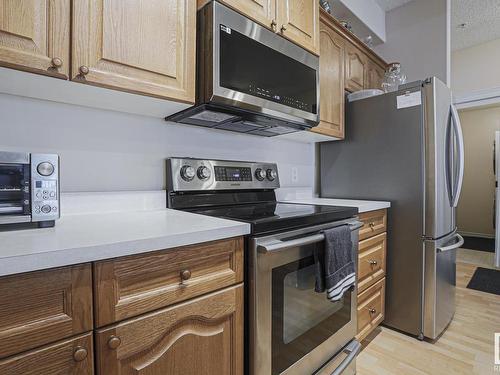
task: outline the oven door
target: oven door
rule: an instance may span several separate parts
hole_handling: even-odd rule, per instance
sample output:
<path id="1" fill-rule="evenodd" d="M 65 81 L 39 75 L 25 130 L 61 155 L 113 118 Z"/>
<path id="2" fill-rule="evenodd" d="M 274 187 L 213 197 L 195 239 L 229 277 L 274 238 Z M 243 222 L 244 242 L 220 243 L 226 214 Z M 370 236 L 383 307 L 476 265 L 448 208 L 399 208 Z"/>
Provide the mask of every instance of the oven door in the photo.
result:
<path id="1" fill-rule="evenodd" d="M 354 259 L 357 259 L 358 230 L 360 225 L 356 220 L 349 220 L 250 240 L 249 278 L 250 352 L 250 374 L 310 374 L 317 370 L 345 347 L 356 336 L 357 324 L 356 313 L 357 301 L 356 297 L 357 289 L 347 291 L 342 299 L 335 303 L 328 300 L 325 293 L 314 292 L 315 282 L 313 252 L 316 245 L 323 240 L 322 230 L 335 226 L 347 224 L 351 226 Z"/>
<path id="2" fill-rule="evenodd" d="M 30 172 L 29 155 L 26 154 L 0 153 L 0 224 L 18 223 L 31 221 L 30 192 Z"/>

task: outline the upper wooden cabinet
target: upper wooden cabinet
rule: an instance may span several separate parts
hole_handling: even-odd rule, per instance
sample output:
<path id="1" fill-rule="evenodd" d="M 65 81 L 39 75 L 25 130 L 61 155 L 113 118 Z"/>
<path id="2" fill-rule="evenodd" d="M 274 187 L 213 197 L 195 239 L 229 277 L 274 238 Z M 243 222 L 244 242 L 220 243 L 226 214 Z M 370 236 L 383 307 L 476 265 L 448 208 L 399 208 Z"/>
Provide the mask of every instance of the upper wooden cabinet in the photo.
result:
<path id="1" fill-rule="evenodd" d="M 111 88 L 192 103 L 195 98 L 195 51 L 196 29 L 196 0 L 136 0 L 132 1 L 114 0 L 73 0 L 72 33 L 72 79 Z"/>
<path id="2" fill-rule="evenodd" d="M 367 66 L 367 59 L 365 55 L 356 47 L 350 43 L 346 43 L 345 62 L 345 89 L 352 92 L 364 89 L 365 87 L 366 72 Z"/>
<path id="3" fill-rule="evenodd" d="M 118 324 L 96 332 L 96 354 L 98 375 L 149 375 L 155 374 L 170 375 L 187 374 L 226 375 L 243 375 L 243 287 L 241 284 L 214 293 Z"/>
<path id="4" fill-rule="evenodd" d="M 268 28 L 270 28 L 276 31 L 277 24 L 276 19 L 276 0 L 222 0 L 222 2 L 257 22 Z M 208 0 L 198 0 L 199 4 L 202 6 L 209 2 Z"/>
<path id="5" fill-rule="evenodd" d="M 319 1 L 315 0 L 277 0 L 276 10 L 279 32 L 285 37 L 316 54 L 319 54 Z"/>
<path id="6" fill-rule="evenodd" d="M 320 124 L 311 130 L 315 132 L 340 138 L 344 138 L 344 40 L 332 27 L 329 21 L 322 17 L 320 25 Z"/>
<path id="7" fill-rule="evenodd" d="M 271 30 L 280 34 L 291 41 L 315 54 L 319 54 L 319 2 L 315 0 L 219 0 L 223 3 L 249 18 L 257 22 Z M 198 0 L 198 6 L 201 7 L 210 2 L 209 0 Z"/>
<path id="8" fill-rule="evenodd" d="M 64 78 L 69 77 L 70 57 L 70 0 L 0 0 L 0 65 Z"/>
<path id="9" fill-rule="evenodd" d="M 370 59 L 368 61 L 366 72 L 367 76 L 366 77 L 365 84 L 366 84 L 365 88 L 370 89 L 382 89 L 382 84 L 384 77 L 385 70 L 377 64 Z"/>

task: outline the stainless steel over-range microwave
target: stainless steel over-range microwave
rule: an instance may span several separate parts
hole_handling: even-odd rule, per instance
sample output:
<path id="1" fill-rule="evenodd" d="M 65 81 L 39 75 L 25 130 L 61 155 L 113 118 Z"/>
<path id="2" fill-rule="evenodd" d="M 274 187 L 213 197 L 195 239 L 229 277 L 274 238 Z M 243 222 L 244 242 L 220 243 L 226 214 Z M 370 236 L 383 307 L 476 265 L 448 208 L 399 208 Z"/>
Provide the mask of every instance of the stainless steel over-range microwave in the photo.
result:
<path id="1" fill-rule="evenodd" d="M 166 120 L 207 127 L 265 136 L 273 136 L 311 128 L 319 123 L 319 58 L 276 33 L 252 21 L 220 3 L 212 1 L 198 12 L 197 49 L 197 98 L 195 106 L 167 118 Z"/>
<path id="2" fill-rule="evenodd" d="M 6 224 L 18 225 L 32 223 L 39 227 L 50 227 L 54 225 L 54 221 L 60 217 L 59 180 L 59 156 L 51 154 L 36 154 L 13 152 L 0 152 L 0 228 L 4 228 Z"/>

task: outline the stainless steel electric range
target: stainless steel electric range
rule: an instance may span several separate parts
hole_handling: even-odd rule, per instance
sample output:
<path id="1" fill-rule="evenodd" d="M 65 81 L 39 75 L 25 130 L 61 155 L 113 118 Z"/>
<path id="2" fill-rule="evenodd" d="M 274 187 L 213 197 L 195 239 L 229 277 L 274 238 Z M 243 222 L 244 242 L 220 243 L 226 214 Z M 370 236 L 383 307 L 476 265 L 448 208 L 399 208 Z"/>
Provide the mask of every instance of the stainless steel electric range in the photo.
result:
<path id="1" fill-rule="evenodd" d="M 306 374 L 355 374 L 355 359 L 361 345 L 354 340 L 357 327 L 356 311 L 357 307 L 356 288 L 347 292 L 341 300 L 335 303 L 328 301 L 325 294 L 314 292 L 315 282 L 313 249 L 325 239 L 322 232 L 326 229 L 341 225 L 350 225 L 355 260 L 357 256 L 358 233 L 361 223 L 356 219 L 357 212 L 355 208 L 282 203 L 276 200 L 275 190 L 280 186 L 277 164 L 233 161 L 207 160 L 187 158 L 172 158 L 167 160 L 167 204 L 170 208 L 250 223 L 252 230 L 246 241 L 245 256 L 246 316 L 246 372 L 251 375 Z"/>

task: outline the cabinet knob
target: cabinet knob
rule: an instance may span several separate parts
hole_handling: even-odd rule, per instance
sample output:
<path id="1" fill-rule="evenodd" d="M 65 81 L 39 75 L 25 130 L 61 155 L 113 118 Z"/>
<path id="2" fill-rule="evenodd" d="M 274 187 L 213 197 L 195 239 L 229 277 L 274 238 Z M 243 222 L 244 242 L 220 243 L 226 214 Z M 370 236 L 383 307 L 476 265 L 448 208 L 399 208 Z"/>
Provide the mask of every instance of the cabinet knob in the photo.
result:
<path id="1" fill-rule="evenodd" d="M 376 309 L 372 308 L 370 308 L 369 311 L 370 314 L 374 314 L 378 311 Z"/>
<path id="2" fill-rule="evenodd" d="M 84 76 L 88 74 L 89 72 L 89 68 L 87 66 L 83 65 L 79 68 L 80 75 Z"/>
<path id="3" fill-rule="evenodd" d="M 273 31 L 276 31 L 277 25 L 276 21 L 273 19 L 271 23 L 271 27 Z"/>
<path id="4" fill-rule="evenodd" d="M 54 57 L 51 62 L 53 67 L 55 68 L 59 68 L 62 67 L 63 63 L 61 59 L 57 57 Z"/>
<path id="5" fill-rule="evenodd" d="M 375 225 L 375 223 L 374 222 L 370 222 L 369 225 L 372 230 L 374 229 Z"/>
<path id="6" fill-rule="evenodd" d="M 111 336 L 108 341 L 108 347 L 111 349 L 117 349 L 121 344 L 121 340 L 119 337 L 115 336 Z"/>
<path id="7" fill-rule="evenodd" d="M 189 270 L 182 270 L 180 274 L 181 279 L 184 281 L 189 280 L 191 277 L 191 271 Z"/>
<path id="8" fill-rule="evenodd" d="M 285 25 L 282 25 L 281 30 L 282 33 L 284 33 L 287 29 Z"/>
<path id="9" fill-rule="evenodd" d="M 369 264 L 374 266 L 378 264 L 379 263 L 375 260 L 369 260 L 369 262 L 368 260 Z"/>
<path id="10" fill-rule="evenodd" d="M 86 359 L 88 354 L 87 350 L 83 347 L 80 346 L 76 347 L 73 353 L 73 357 L 76 362 L 80 362 Z"/>

